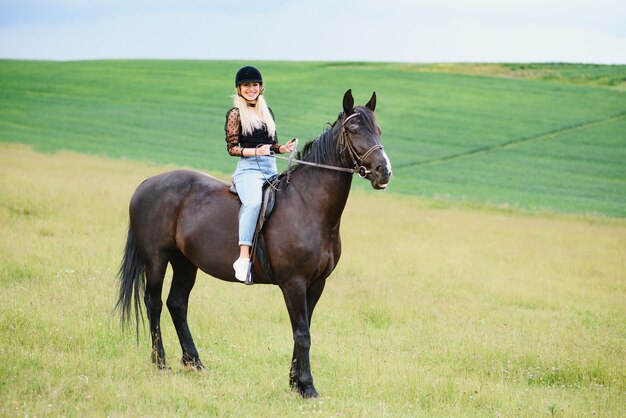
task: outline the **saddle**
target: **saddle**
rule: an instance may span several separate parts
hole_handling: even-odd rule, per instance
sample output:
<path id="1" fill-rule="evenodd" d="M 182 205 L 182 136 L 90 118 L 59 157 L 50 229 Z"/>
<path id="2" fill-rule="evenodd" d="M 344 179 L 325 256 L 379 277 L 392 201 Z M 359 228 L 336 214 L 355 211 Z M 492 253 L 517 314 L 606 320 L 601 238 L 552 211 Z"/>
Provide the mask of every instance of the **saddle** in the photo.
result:
<path id="1" fill-rule="evenodd" d="M 264 272 L 274 284 L 277 284 L 272 270 L 269 261 L 266 248 L 265 240 L 261 232 L 264 224 L 270 216 L 274 208 L 276 189 L 283 190 L 279 187 L 283 181 L 283 175 L 275 175 L 265 182 L 263 186 L 262 203 L 253 238 L 250 254 L 251 265 L 258 258 L 260 264 Z M 237 195 L 236 185 L 232 184 L 228 191 Z M 252 286 L 253 282 L 253 274 L 251 270 L 249 280 L 244 283 Z"/>

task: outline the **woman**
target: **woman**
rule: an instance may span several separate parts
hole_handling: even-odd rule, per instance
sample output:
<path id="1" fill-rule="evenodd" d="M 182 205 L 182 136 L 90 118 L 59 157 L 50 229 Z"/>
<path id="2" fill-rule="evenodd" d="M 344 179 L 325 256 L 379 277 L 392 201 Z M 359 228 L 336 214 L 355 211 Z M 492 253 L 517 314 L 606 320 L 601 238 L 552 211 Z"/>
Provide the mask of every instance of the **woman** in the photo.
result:
<path id="1" fill-rule="evenodd" d="M 264 90 L 262 76 L 258 69 L 247 65 L 238 71 L 235 78 L 236 93 L 233 97 L 235 106 L 227 112 L 225 126 L 227 149 L 230 156 L 240 156 L 233 178 L 242 205 L 239 215 L 239 237 L 240 255 L 233 265 L 235 276 L 238 280 L 245 282 L 250 266 L 250 249 L 262 201 L 262 187 L 265 180 L 278 173 L 273 153 L 288 153 L 293 151 L 294 143 L 290 142 L 285 145 L 278 144 L 275 124 L 273 114 L 262 95 Z"/>

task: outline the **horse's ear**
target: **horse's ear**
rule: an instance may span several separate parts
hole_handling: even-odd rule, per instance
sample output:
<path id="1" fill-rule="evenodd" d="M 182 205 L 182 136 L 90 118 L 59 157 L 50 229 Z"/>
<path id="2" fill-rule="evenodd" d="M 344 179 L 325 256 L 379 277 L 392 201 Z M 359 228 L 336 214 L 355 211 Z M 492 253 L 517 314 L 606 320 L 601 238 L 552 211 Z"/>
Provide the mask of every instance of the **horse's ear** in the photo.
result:
<path id="1" fill-rule="evenodd" d="M 344 113 L 347 116 L 351 115 L 353 112 L 354 103 L 354 99 L 351 92 L 350 88 L 349 91 L 348 89 L 344 95 L 343 101 L 343 105 Z"/>
<path id="2" fill-rule="evenodd" d="M 373 92 L 372 96 L 368 103 L 365 106 L 371 110 L 372 111 L 374 111 L 376 106 L 376 94 L 377 93 Z"/>

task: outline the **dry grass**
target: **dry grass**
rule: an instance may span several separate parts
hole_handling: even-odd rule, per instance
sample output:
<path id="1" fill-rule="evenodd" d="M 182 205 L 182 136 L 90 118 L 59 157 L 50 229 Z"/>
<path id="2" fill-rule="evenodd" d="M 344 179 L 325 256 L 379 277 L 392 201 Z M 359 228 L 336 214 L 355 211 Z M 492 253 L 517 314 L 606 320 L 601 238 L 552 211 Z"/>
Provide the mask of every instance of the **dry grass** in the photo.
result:
<path id="1" fill-rule="evenodd" d="M 112 310 L 115 299 L 115 275 L 124 241 L 129 197 L 141 180 L 168 167 L 64 153 L 52 155 L 34 153 L 25 146 L 0 144 L 0 386 L 0 415 L 127 416 L 461 416 L 622 416 L 625 404 L 626 312 L 626 225 L 623 220 L 534 215 L 457 207 L 439 208 L 432 202 L 385 193 L 353 192 L 343 220 L 344 256 L 328 284 L 313 320 L 312 364 L 317 387 L 323 397 L 318 401 L 303 401 L 288 390 L 287 376 L 292 340 L 281 293 L 274 287 L 246 287 L 218 282 L 202 274 L 191 297 L 190 322 L 201 356 L 210 370 L 205 376 L 185 372 L 177 360 L 181 352 L 167 312 L 163 316 L 164 343 L 173 372 L 165 374 L 154 371 L 149 364 L 149 341 L 145 332 L 136 347 L 133 334 L 124 335 Z"/>

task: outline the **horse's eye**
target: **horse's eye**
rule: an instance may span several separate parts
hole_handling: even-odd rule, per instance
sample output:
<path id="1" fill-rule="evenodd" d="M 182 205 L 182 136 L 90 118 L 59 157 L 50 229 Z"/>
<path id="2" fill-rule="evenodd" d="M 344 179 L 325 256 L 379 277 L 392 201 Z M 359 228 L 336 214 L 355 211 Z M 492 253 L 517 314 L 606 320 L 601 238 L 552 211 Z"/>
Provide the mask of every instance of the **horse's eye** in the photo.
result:
<path id="1" fill-rule="evenodd" d="M 358 126 L 357 124 L 353 124 L 349 126 L 348 127 L 348 131 L 352 134 L 356 134 L 358 130 Z"/>

